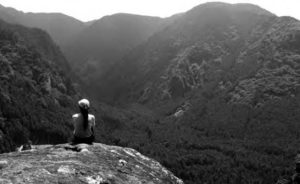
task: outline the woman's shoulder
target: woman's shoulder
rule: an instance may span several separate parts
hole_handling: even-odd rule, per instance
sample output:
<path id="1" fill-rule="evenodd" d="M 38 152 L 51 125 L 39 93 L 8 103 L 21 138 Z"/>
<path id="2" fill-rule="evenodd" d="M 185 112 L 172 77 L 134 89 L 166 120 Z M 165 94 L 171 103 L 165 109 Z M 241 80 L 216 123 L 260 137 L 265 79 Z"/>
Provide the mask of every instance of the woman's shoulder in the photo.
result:
<path id="1" fill-rule="evenodd" d="M 89 119 L 95 119 L 95 116 L 92 114 L 87 115 L 89 116 Z"/>
<path id="2" fill-rule="evenodd" d="M 76 119 L 81 115 L 77 113 L 78 114 L 73 114 L 72 117 L 74 119 Z"/>

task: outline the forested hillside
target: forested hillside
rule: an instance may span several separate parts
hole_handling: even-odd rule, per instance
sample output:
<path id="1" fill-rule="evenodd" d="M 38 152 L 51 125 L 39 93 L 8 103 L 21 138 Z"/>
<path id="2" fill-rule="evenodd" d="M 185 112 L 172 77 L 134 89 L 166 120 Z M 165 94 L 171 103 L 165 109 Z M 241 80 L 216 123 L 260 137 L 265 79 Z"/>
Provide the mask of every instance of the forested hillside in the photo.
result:
<path id="1" fill-rule="evenodd" d="M 117 144 L 133 147 L 148 155 L 157 159 L 169 168 L 187 183 L 274 183 L 280 177 L 293 172 L 293 160 L 300 145 L 300 126 L 300 90 L 300 59 L 300 22 L 292 17 L 278 17 L 273 14 L 254 5 L 244 4 L 207 3 L 199 6 L 187 12 L 163 30 L 153 35 L 149 40 L 126 55 L 121 63 L 115 66 L 113 70 L 107 73 L 105 80 L 101 81 L 99 89 L 110 98 L 112 104 L 121 104 L 121 108 L 127 110 L 109 109 L 103 105 L 103 118 L 111 128 L 107 130 L 112 136 L 111 141 Z"/>
<path id="2" fill-rule="evenodd" d="M 35 144 L 44 143 L 57 143 L 66 142 L 71 133 L 71 129 L 70 118 L 76 107 L 74 102 L 79 98 L 70 79 L 71 74 L 69 65 L 57 46 L 53 42 L 48 34 L 41 30 L 33 28 L 32 29 L 17 25 L 12 25 L 0 20 L 0 117 L 0 152 L 5 152 L 13 150 L 18 146 L 30 140 Z"/>

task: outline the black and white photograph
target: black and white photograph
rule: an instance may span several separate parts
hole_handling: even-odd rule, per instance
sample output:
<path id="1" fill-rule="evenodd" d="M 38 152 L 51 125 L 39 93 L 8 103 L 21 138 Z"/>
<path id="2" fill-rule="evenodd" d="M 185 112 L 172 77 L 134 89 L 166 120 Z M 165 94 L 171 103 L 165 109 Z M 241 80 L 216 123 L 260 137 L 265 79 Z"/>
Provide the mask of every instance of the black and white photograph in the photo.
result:
<path id="1" fill-rule="evenodd" d="M 0 184 L 300 184 L 300 0 L 295 0 L 15 0 L 0 0 Z"/>

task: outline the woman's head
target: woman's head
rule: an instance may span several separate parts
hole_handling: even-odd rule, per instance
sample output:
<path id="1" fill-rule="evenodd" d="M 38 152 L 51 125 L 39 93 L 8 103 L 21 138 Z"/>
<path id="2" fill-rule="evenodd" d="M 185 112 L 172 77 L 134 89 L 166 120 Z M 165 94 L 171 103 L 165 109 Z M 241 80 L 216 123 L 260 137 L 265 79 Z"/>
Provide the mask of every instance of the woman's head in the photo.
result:
<path id="1" fill-rule="evenodd" d="M 82 100 L 78 101 L 79 108 L 83 109 L 87 109 L 88 110 L 90 106 L 90 102 L 86 99 L 80 99 Z"/>
<path id="2" fill-rule="evenodd" d="M 83 118 L 84 123 L 83 124 L 84 129 L 86 129 L 88 126 L 88 117 L 90 104 L 88 100 L 87 99 L 83 99 L 78 102 L 79 108 Z"/>

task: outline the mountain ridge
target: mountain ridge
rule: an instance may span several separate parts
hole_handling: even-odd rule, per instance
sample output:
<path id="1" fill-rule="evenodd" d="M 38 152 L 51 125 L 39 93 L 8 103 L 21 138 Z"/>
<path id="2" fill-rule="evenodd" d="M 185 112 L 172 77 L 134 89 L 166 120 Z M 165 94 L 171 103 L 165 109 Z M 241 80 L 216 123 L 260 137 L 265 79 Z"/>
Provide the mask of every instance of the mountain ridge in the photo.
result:
<path id="1" fill-rule="evenodd" d="M 29 27 L 34 27 L 46 30 L 59 45 L 62 46 L 64 45 L 85 27 L 84 23 L 70 16 L 60 13 L 25 13 L 21 11 L 17 10 L 13 8 L 7 8 L 1 5 L 0 10 L 0 15 L 1 19 L 10 23 L 20 24 Z"/>

